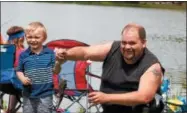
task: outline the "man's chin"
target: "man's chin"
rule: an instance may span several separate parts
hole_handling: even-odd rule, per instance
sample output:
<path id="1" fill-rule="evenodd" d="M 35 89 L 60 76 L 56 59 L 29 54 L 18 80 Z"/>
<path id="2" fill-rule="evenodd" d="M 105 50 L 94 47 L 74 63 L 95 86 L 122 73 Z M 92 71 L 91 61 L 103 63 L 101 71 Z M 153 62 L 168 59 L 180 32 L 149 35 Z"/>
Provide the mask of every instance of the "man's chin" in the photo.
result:
<path id="1" fill-rule="evenodd" d="M 127 64 L 133 64 L 134 62 L 134 61 L 133 57 L 124 57 L 124 61 L 125 60 Z"/>
<path id="2" fill-rule="evenodd" d="M 123 58 L 130 61 L 131 60 L 133 60 L 133 56 L 127 56 L 129 57 L 125 57 Z"/>

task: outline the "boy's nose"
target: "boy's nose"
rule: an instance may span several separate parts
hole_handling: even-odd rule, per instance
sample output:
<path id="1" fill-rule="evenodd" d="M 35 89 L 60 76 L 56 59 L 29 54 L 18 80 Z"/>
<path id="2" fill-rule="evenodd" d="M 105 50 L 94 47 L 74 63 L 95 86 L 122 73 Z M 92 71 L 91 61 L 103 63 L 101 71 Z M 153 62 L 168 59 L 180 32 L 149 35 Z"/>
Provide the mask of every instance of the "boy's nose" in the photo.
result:
<path id="1" fill-rule="evenodd" d="M 31 39 L 31 42 L 36 42 L 36 39 L 32 38 L 34 39 Z"/>

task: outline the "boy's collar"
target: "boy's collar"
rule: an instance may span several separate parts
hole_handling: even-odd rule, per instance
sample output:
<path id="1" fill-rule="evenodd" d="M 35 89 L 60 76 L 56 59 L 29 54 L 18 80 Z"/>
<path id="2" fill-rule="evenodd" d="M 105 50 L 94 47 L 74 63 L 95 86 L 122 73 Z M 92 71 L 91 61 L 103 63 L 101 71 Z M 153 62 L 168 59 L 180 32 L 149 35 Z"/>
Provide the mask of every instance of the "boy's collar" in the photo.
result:
<path id="1" fill-rule="evenodd" d="M 50 52 L 48 48 L 46 47 L 48 46 L 43 46 L 43 48 L 41 52 L 39 54 L 45 53 L 49 53 Z M 32 52 L 30 46 L 27 50 L 27 53 L 30 55 L 35 54 L 37 53 Z"/>

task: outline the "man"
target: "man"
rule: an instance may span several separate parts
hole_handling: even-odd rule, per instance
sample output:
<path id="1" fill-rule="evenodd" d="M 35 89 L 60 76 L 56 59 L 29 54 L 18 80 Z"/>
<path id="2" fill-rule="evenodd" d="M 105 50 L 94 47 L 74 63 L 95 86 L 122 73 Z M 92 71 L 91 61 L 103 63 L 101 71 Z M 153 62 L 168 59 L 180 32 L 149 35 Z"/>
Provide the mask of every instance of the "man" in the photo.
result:
<path id="1" fill-rule="evenodd" d="M 154 54 L 149 51 L 146 47 L 146 33 L 144 28 L 140 25 L 134 23 L 130 23 L 122 30 L 121 37 L 122 35 L 121 41 L 116 41 L 100 45 L 96 45 L 87 47 L 75 47 L 67 50 L 63 49 L 58 49 L 56 52 L 57 57 L 63 61 L 68 60 L 86 60 L 99 61 L 103 61 L 103 70 L 101 84 L 100 88 L 100 92 L 91 92 L 89 95 L 89 99 L 91 103 L 98 104 L 102 104 L 103 109 L 103 113 L 143 113 L 146 105 L 151 105 L 157 92 L 159 94 L 159 88 L 161 84 L 163 75 L 164 73 L 164 69 Z M 159 113 L 158 111 L 155 112 Z"/>

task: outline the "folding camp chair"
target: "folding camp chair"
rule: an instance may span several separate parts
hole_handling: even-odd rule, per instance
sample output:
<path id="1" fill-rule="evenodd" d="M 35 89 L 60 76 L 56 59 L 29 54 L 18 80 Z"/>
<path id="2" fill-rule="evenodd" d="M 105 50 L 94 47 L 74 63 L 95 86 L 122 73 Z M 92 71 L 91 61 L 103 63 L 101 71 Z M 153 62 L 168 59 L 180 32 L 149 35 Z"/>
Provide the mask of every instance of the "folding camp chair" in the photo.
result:
<path id="1" fill-rule="evenodd" d="M 88 106 L 86 103 L 86 107 L 80 103 L 80 101 L 83 97 L 87 96 L 88 92 L 94 91 L 90 84 L 88 82 L 90 78 L 90 77 L 94 77 L 100 79 L 100 77 L 93 74 L 91 74 L 89 69 L 91 64 L 86 61 L 66 61 L 65 63 L 61 65 L 62 70 L 61 71 L 59 75 L 59 80 L 61 81 L 65 81 L 59 83 L 60 86 L 58 95 L 60 95 L 56 104 L 55 109 L 57 109 L 57 110 L 61 108 L 60 105 L 62 101 L 63 98 L 66 98 L 73 102 L 65 108 L 63 109 L 67 111 L 68 110 L 76 103 L 80 105 L 83 112 L 89 112 L 87 111 L 93 107 L 97 108 L 96 109 L 96 112 L 99 113 L 100 107 L 96 106 Z M 62 40 L 58 40 L 52 41 L 46 44 L 48 47 L 54 50 L 56 48 L 71 48 L 77 46 L 89 46 L 86 44 L 75 40 L 71 40 L 63 39 Z M 65 84 L 67 85 L 64 85 Z"/>
<path id="2" fill-rule="evenodd" d="M 187 108 L 186 97 L 182 96 L 179 96 L 173 99 L 168 99 L 166 102 L 166 108 L 164 112 L 162 113 L 187 113 Z"/>
<path id="3" fill-rule="evenodd" d="M 67 110 L 71 107 L 76 103 L 80 105 L 83 112 L 87 112 L 89 111 L 91 107 L 95 107 L 96 111 L 96 113 L 100 113 L 100 109 L 99 106 L 87 106 L 87 104 L 85 108 L 80 102 L 81 98 L 87 96 L 88 92 L 90 92 L 94 91 L 94 90 L 90 84 L 88 82 L 89 77 L 94 77 L 100 79 L 100 77 L 90 73 L 89 70 L 89 66 L 90 64 L 85 61 L 66 61 L 62 66 L 62 70 L 60 74 L 59 75 L 61 81 L 61 79 L 67 82 L 65 84 L 67 83 L 66 88 L 62 93 L 64 94 L 60 96 L 60 99 L 61 101 L 59 101 L 58 106 L 58 108 L 60 104 L 62 100 L 62 98 L 66 98 L 72 101 L 72 103 L 65 108 L 63 109 Z M 64 86 L 60 88 L 64 88 Z M 86 77 L 87 74 L 87 79 Z"/>
<path id="4" fill-rule="evenodd" d="M 12 111 L 13 113 L 17 111 L 21 106 L 21 100 L 20 102 L 21 93 L 22 92 L 18 91 L 22 89 L 18 89 L 22 87 L 21 82 L 18 80 L 13 66 L 15 57 L 14 58 L 15 54 L 15 49 L 16 51 L 15 45 L 11 44 L 3 44 L 1 45 L 0 46 L 0 65 L 1 63 L 0 68 L 0 90 L 1 92 L 0 97 L 0 101 L 1 109 L 3 109 L 2 107 L 3 103 L 1 102 L 3 102 L 3 98 L 4 94 L 8 94 L 15 95 L 20 103 L 15 110 L 16 111 Z"/>

